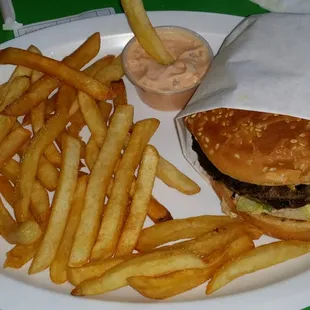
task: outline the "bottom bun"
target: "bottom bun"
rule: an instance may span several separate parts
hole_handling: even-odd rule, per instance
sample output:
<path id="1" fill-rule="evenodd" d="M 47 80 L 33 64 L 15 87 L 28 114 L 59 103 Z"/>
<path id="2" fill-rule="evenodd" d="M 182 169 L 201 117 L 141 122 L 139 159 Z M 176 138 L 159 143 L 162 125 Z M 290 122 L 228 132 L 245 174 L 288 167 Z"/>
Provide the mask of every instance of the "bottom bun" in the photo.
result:
<path id="1" fill-rule="evenodd" d="M 210 183 L 220 200 L 221 200 L 222 210 L 224 213 L 230 216 L 237 216 L 242 219 L 248 223 L 253 225 L 260 229 L 264 234 L 278 239 L 288 240 L 286 239 L 295 240 L 299 240 L 310 241 L 310 222 L 308 221 L 287 219 L 286 218 L 276 217 L 266 214 L 262 214 L 258 215 L 247 212 L 241 212 L 236 210 L 236 200 L 232 198 L 232 192 L 223 184 L 213 180 L 211 180 Z"/>

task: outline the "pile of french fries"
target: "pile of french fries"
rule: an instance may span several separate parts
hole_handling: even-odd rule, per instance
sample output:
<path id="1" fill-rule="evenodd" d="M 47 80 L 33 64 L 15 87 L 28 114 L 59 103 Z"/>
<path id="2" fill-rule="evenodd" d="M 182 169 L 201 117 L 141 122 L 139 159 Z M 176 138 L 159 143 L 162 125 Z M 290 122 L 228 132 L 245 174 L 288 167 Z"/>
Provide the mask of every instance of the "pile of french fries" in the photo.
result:
<path id="1" fill-rule="evenodd" d="M 101 294 L 126 286 L 130 286 L 145 297 L 156 299 L 165 299 L 189 290 L 208 281 L 206 294 L 210 294 L 240 276 L 274 265 L 310 252 L 310 243 L 299 241 L 281 241 L 255 247 L 253 240 L 260 238 L 261 232 L 244 222 L 224 216 L 207 215 L 173 220 L 169 211 L 151 195 L 156 177 L 172 188 L 186 195 L 199 194 L 200 187 L 169 162 L 160 156 L 154 145 L 148 144 L 161 123 L 155 118 L 144 119 L 133 123 L 134 107 L 128 104 L 120 56 L 108 55 L 88 65 L 98 55 L 101 43 L 99 33 L 95 33 L 70 55 L 59 61 L 43 56 L 37 47 L 31 45 L 27 50 L 8 48 L 0 51 L 0 64 L 17 65 L 11 76 L 0 88 L 0 235 L 14 247 L 7 253 L 4 268 L 19 269 L 31 261 L 27 273 L 34 274 L 49 269 L 51 281 L 58 285 L 69 281 L 74 287 L 72 294 L 78 296 Z M 146 37 L 145 48 L 151 50 L 161 63 L 167 64 L 173 61 L 161 46 L 156 50 L 151 46 L 157 43 Z M 135 23 L 135 14 L 143 10 L 142 1 L 122 1 L 131 23 Z M 153 30 L 144 14 L 134 29 L 140 37 L 138 25 L 147 24 L 146 29 Z M 91 134 L 86 142 L 81 136 L 81 131 L 86 126 Z M 143 228 L 147 216 L 154 222 L 153 226 Z"/>

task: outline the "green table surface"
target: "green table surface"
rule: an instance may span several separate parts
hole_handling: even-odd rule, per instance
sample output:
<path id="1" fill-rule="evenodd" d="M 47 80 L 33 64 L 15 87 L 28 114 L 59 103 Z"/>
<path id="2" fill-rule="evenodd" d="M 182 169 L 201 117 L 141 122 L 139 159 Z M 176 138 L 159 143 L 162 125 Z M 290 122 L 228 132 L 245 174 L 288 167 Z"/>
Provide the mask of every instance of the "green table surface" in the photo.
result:
<path id="1" fill-rule="evenodd" d="M 24 24 L 24 25 L 36 22 L 68 16 L 81 13 L 85 11 L 107 7 L 113 7 L 117 13 L 123 12 L 119 0 L 55 0 L 48 2 L 40 0 L 33 0 L 29 1 L 21 0 L 13 0 L 13 4 L 16 12 L 17 21 Z M 198 11 L 220 13 L 241 16 L 247 16 L 253 14 L 268 12 L 248 0 L 144 0 L 145 9 L 149 11 L 168 10 L 177 10 Z M 0 42 L 4 42 L 13 38 L 14 38 L 13 32 L 0 30 Z M 310 310 L 310 307 L 303 310 Z M 1 19 L 1 24 L 3 23 Z"/>
<path id="2" fill-rule="evenodd" d="M 63 17 L 70 15 L 78 14 L 83 12 L 89 10 L 107 7 L 113 7 L 117 13 L 121 13 L 122 11 L 120 0 L 55 0 L 51 1 L 33 0 L 13 0 L 13 4 L 16 12 L 17 21 L 24 24 L 24 25 L 36 22 Z M 253 14 L 267 12 L 257 5 L 252 3 L 248 0 L 144 0 L 145 9 L 150 11 L 159 10 L 178 10 L 199 11 L 221 13 L 243 16 L 247 16 Z M 13 38 L 14 37 L 13 32 L 0 30 L 0 42 L 4 42 Z"/>

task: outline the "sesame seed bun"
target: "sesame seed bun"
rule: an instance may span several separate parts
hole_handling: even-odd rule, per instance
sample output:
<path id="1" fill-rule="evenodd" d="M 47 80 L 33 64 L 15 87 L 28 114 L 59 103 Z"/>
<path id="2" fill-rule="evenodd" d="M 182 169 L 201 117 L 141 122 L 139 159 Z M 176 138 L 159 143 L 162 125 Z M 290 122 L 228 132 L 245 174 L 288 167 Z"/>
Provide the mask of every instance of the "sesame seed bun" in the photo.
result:
<path id="1" fill-rule="evenodd" d="M 310 222 L 305 220 L 295 220 L 284 218 L 271 216 L 267 214 L 262 214 L 258 215 L 247 212 L 241 212 L 236 210 L 236 205 L 238 198 L 233 198 L 232 192 L 227 189 L 224 184 L 213 180 L 210 180 L 211 185 L 214 190 L 219 198 L 221 202 L 222 207 L 222 211 L 229 216 L 235 217 L 237 216 L 247 222 L 255 226 L 261 230 L 264 234 L 272 237 L 284 240 L 290 239 L 293 240 L 301 240 L 310 241 Z"/>
<path id="2" fill-rule="evenodd" d="M 243 182 L 259 185 L 275 186 L 280 185 L 287 185 L 310 184 L 310 121 L 282 115 L 225 108 L 221 108 L 191 115 L 185 118 L 185 124 L 198 142 L 202 150 L 213 164 L 223 173 Z"/>

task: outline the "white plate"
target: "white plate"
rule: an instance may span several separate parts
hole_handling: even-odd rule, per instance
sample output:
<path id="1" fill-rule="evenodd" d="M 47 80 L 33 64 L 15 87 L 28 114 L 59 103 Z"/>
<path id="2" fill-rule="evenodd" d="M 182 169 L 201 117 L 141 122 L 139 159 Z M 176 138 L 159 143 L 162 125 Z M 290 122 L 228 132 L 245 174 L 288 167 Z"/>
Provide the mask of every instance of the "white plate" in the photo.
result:
<path id="1" fill-rule="evenodd" d="M 205 285 L 166 301 L 156 302 L 142 297 L 130 288 L 126 288 L 100 296 L 96 296 L 92 298 L 82 298 L 72 297 L 68 294 L 72 288 L 69 284 L 58 286 L 51 283 L 47 271 L 33 276 L 27 276 L 27 266 L 21 270 L 0 269 L 0 309 L 4 310 L 31 309 L 101 309 L 106 306 L 112 309 L 135 309 L 147 307 L 156 307 L 162 309 L 167 309 L 173 305 L 183 309 L 190 307 L 214 309 L 226 309 L 230 307 L 234 309 L 254 309 L 258 308 L 271 309 L 300 309 L 310 304 L 309 294 L 310 280 L 309 264 L 310 255 L 303 257 L 257 273 L 240 278 L 212 296 L 204 296 Z M 219 202 L 212 190 L 189 165 L 182 155 L 179 144 L 173 120 L 176 113 L 158 112 L 153 110 L 142 104 L 137 97 L 133 87 L 126 80 L 129 102 L 135 106 L 135 120 L 150 117 L 157 117 L 161 122 L 160 128 L 151 141 L 158 149 L 160 153 L 188 175 L 198 182 L 202 189 L 198 195 L 186 196 L 168 188 L 159 181 L 155 184 L 154 195 L 167 206 L 175 218 L 179 218 L 204 214 L 220 214 Z M 31 44 L 37 45 L 45 55 L 60 59 L 71 52 L 85 40 L 88 36 L 97 31 L 101 32 L 102 44 L 100 56 L 113 53 L 119 53 L 132 35 L 124 15 L 118 15 L 79 21 L 47 29 L 24 36 L 1 45 L 1 48 L 12 46 L 26 48 Z M 216 53 L 225 36 L 240 22 L 241 18 L 237 17 L 215 14 L 191 12 L 154 12 L 149 14 L 155 25 L 177 25 L 190 28 L 198 32 L 208 40 Z M 0 265 L 4 262 L 5 254 L 9 247 L 5 242 L 0 241 Z M 1 66 L 0 71 L 0 82 L 6 79 L 13 68 Z M 263 238 L 260 242 L 267 242 L 268 238 Z"/>

